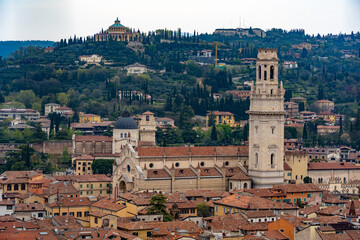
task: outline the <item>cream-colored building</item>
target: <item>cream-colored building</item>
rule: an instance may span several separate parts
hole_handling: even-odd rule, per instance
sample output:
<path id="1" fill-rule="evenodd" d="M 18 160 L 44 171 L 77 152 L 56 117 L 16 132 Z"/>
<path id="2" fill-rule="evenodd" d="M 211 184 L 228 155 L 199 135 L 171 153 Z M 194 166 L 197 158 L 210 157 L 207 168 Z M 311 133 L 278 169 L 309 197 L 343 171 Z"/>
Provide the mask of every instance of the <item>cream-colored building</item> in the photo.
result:
<path id="1" fill-rule="evenodd" d="M 304 183 L 303 179 L 307 176 L 308 176 L 308 159 L 306 151 L 296 150 L 292 150 L 294 151 L 286 151 L 285 154 L 285 162 L 291 169 L 291 176 L 286 175 L 286 179 L 288 180 L 292 180 L 296 181 L 297 184 L 302 183 Z"/>
<path id="2" fill-rule="evenodd" d="M 75 175 L 88 175 L 93 174 L 92 168 L 91 166 L 95 158 L 92 156 L 88 154 L 82 154 L 78 156 L 77 156 L 72 159 L 72 164 L 74 167 L 75 171 Z"/>
<path id="3" fill-rule="evenodd" d="M 44 113 L 46 117 L 47 116 L 51 113 L 55 112 L 56 109 L 60 107 L 60 105 L 55 103 L 47 103 L 49 104 L 45 104 L 44 111 L 45 109 Z"/>
<path id="4" fill-rule="evenodd" d="M 106 30 L 99 33 L 94 36 L 95 41 L 128 41 L 126 42 L 133 41 L 140 41 L 140 33 L 136 32 L 132 32 L 128 27 L 126 27 L 120 23 L 119 19 L 117 18 L 113 24 Z"/>
<path id="5" fill-rule="evenodd" d="M 134 63 L 134 64 L 126 66 L 125 68 L 127 72 L 127 75 L 132 75 L 132 74 L 136 75 L 146 73 L 148 70 L 146 66 L 139 63 Z"/>
<path id="6" fill-rule="evenodd" d="M 310 162 L 308 165 L 308 175 L 312 178 L 312 182 L 318 184 L 329 183 L 334 179 L 340 183 L 350 183 L 356 180 L 359 180 L 360 172 L 360 166 L 351 163 L 343 162 Z"/>
<path id="7" fill-rule="evenodd" d="M 249 175 L 252 179 L 255 188 L 263 188 L 284 183 L 284 166 L 283 162 L 284 156 L 284 92 L 281 83 L 279 88 L 278 75 L 278 58 L 276 49 L 259 49 L 256 67 L 256 85 L 252 87 L 250 100 L 249 121 Z"/>
<path id="8" fill-rule="evenodd" d="M 140 136 L 140 141 L 147 144 L 148 145 L 155 145 L 156 143 L 155 137 L 156 129 L 156 123 L 154 115 L 154 113 L 147 111 L 142 114 L 141 119 L 139 126 Z"/>
<path id="9" fill-rule="evenodd" d="M 95 54 L 91 55 L 83 55 L 79 57 L 80 61 L 85 62 L 88 64 L 99 64 L 102 60 L 102 56 Z"/>
<path id="10" fill-rule="evenodd" d="M 130 191 L 155 190 L 159 190 L 172 193 L 178 191 L 183 191 L 191 189 L 204 189 L 218 191 L 224 191 L 229 189 L 229 184 L 230 178 L 242 172 L 245 176 L 247 171 L 243 166 L 247 164 L 248 146 L 228 146 L 206 147 L 137 147 L 136 152 L 131 145 L 127 144 L 122 149 L 119 156 L 114 163 L 113 170 L 113 186 L 118 190 L 113 190 L 121 193 Z M 250 181 L 248 178 L 247 187 L 250 187 Z"/>

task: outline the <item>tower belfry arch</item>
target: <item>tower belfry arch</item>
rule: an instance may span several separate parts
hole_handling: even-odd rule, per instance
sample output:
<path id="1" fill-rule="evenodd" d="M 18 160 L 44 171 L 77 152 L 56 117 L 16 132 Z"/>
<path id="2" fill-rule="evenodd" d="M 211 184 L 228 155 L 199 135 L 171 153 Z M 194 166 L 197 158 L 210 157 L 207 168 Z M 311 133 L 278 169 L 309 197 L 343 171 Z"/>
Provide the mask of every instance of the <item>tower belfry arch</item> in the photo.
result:
<path id="1" fill-rule="evenodd" d="M 256 67 L 256 81 L 252 86 L 250 101 L 249 120 L 249 175 L 252 179 L 254 188 L 260 188 L 271 187 L 274 185 L 284 183 L 284 170 L 283 166 L 284 150 L 284 91 L 281 82 L 279 87 L 278 74 L 278 64 L 277 49 L 258 49 L 258 53 Z"/>

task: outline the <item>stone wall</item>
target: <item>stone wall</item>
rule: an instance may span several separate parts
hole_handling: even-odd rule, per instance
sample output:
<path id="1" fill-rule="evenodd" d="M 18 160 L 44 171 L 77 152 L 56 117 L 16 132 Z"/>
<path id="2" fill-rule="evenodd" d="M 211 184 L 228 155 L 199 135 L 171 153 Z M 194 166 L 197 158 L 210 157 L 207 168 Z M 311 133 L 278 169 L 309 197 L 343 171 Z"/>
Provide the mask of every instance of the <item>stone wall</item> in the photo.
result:
<path id="1" fill-rule="evenodd" d="M 63 141 L 45 141 L 41 143 L 35 143 L 31 144 L 31 148 L 32 146 L 36 151 L 41 152 L 48 154 L 62 154 L 65 147 L 69 148 L 68 149 L 69 154 L 71 154 L 73 149 L 71 140 L 67 140 Z"/>

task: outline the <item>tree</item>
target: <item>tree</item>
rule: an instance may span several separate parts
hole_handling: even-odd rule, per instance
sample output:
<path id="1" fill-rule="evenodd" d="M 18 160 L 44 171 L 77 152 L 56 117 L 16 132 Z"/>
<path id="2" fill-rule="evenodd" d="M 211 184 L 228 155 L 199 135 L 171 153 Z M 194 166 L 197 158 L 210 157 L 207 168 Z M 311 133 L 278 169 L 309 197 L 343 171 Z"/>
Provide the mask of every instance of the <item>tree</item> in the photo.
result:
<path id="1" fill-rule="evenodd" d="M 324 87 L 321 85 L 319 85 L 318 90 L 318 97 L 317 95 L 318 100 L 324 100 L 325 98 L 324 91 Z"/>
<path id="2" fill-rule="evenodd" d="M 25 108 L 31 108 L 32 104 L 36 101 L 38 100 L 38 99 L 33 91 L 34 90 L 22 90 L 17 94 L 16 99 L 16 100 L 22 103 L 27 107 Z"/>
<path id="3" fill-rule="evenodd" d="M 308 184 L 306 183 L 312 183 L 312 179 L 308 176 L 306 176 L 306 178 L 305 176 L 303 180 L 304 182 L 304 183 Z"/>
<path id="4" fill-rule="evenodd" d="M 111 159 L 97 159 L 93 161 L 92 165 L 93 173 L 96 174 L 112 174 L 112 170 L 113 162 L 115 162 Z"/>
<path id="5" fill-rule="evenodd" d="M 243 130 L 243 136 L 242 137 L 244 141 L 247 141 L 249 136 L 249 125 L 250 124 L 246 123 Z"/>
<path id="6" fill-rule="evenodd" d="M 303 133 L 302 137 L 303 139 L 307 139 L 308 137 L 307 128 L 307 124 L 305 123 L 303 127 Z"/>
<path id="7" fill-rule="evenodd" d="M 63 165 L 71 165 L 71 156 L 68 151 L 68 147 L 66 145 L 63 150 L 62 156 L 61 157 L 61 161 Z"/>
<path id="8" fill-rule="evenodd" d="M 213 127 L 212 125 L 211 134 L 211 140 L 216 142 L 218 139 L 217 130 L 215 124 Z"/>
<path id="9" fill-rule="evenodd" d="M 284 100 L 285 102 L 289 102 L 292 97 L 292 90 L 290 89 L 285 91 Z"/>
<path id="10" fill-rule="evenodd" d="M 211 114 L 209 115 L 208 126 L 209 127 L 211 127 L 215 125 L 216 121 L 215 122 L 215 117 L 211 111 Z"/>
<path id="11" fill-rule="evenodd" d="M 70 100 L 70 98 L 69 94 L 67 94 L 63 92 L 62 93 L 58 93 L 57 96 L 57 100 L 62 106 L 66 106 Z"/>
<path id="12" fill-rule="evenodd" d="M 201 203 L 197 205 L 197 215 L 200 217 L 210 217 L 212 214 L 209 206 L 204 202 L 205 203 Z"/>
<path id="13" fill-rule="evenodd" d="M 302 49 L 301 58 L 306 58 L 308 54 L 308 52 L 306 48 L 304 48 Z"/>
<path id="14" fill-rule="evenodd" d="M 157 194 L 151 197 L 153 198 L 150 199 L 150 203 L 151 207 L 148 209 L 147 213 L 148 215 L 159 214 L 163 215 L 163 218 L 164 222 L 171 221 L 173 220 L 173 217 L 167 211 L 166 204 L 165 206 L 166 200 L 166 199 L 164 195 L 160 194 Z"/>

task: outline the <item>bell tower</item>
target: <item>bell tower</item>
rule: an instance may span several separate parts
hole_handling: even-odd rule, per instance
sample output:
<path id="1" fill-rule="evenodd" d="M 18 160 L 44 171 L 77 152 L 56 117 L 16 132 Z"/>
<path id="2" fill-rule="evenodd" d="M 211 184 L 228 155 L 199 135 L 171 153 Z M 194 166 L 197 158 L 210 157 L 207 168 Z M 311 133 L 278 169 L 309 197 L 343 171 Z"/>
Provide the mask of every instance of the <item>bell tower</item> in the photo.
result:
<path id="1" fill-rule="evenodd" d="M 283 166 L 284 150 L 284 92 L 281 81 L 279 88 L 278 73 L 278 64 L 277 49 L 258 49 L 256 68 L 256 83 L 252 85 L 250 101 L 249 120 L 249 169 L 248 174 L 252 179 L 254 188 L 262 188 L 271 187 L 275 185 L 284 183 L 284 170 Z"/>

